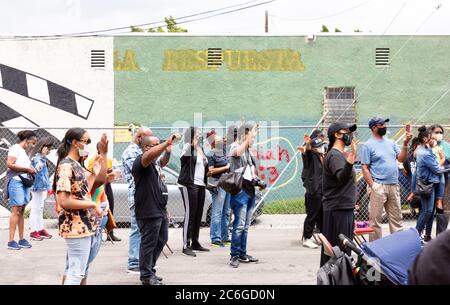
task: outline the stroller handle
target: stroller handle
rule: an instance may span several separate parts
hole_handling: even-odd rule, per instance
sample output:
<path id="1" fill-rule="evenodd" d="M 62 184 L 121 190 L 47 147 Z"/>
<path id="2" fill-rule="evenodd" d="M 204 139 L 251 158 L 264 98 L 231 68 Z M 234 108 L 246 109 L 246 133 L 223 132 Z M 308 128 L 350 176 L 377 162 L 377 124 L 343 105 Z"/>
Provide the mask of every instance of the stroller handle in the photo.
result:
<path id="1" fill-rule="evenodd" d="M 344 247 L 351 250 L 357 254 L 358 256 L 363 254 L 362 250 L 357 247 L 348 237 L 343 234 L 339 234 L 338 237 Z"/>

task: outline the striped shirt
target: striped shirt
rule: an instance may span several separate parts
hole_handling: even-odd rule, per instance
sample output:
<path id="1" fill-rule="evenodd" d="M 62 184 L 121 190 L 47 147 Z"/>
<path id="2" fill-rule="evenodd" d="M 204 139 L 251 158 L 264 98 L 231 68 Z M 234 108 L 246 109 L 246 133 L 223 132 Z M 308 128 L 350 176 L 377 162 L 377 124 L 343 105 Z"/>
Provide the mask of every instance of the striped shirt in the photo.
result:
<path id="1" fill-rule="evenodd" d="M 135 187 L 134 179 L 131 171 L 135 160 L 139 155 L 143 153 L 141 148 L 135 143 L 130 143 L 128 147 L 125 150 L 122 155 L 122 162 L 124 175 L 128 183 L 128 205 L 130 209 L 134 207 L 135 203 L 134 201 Z"/>

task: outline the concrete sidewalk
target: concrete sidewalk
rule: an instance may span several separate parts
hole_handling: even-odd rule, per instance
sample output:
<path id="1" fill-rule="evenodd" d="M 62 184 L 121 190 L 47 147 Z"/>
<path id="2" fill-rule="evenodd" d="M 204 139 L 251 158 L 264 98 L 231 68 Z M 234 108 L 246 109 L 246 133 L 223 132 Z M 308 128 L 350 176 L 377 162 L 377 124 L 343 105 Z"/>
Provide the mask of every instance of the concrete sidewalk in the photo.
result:
<path id="1" fill-rule="evenodd" d="M 223 248 L 211 247 L 209 240 L 209 228 L 201 228 L 200 241 L 205 247 L 211 248 L 211 252 L 199 253 L 196 258 L 181 255 L 182 241 L 182 230 L 178 228 L 170 228 L 169 233 L 169 244 L 175 254 L 171 254 L 166 247 L 167 260 L 162 254 L 158 262 L 158 275 L 163 277 L 166 284 L 194 285 L 211 284 L 217 285 L 238 284 L 248 285 L 257 284 L 315 284 L 317 271 L 319 267 L 320 249 L 309 249 L 302 246 L 300 240 L 304 215 L 262 215 L 257 225 L 250 227 L 248 246 L 248 253 L 260 259 L 258 264 L 241 264 L 238 269 L 229 268 L 229 246 Z M 8 230 L 0 230 L 0 284 L 60 284 L 65 262 L 66 245 L 63 239 L 58 236 L 56 229 L 49 229 L 50 233 L 54 235 L 52 239 L 39 242 L 32 242 L 34 248 L 15 251 L 7 250 L 6 245 L 8 237 Z M 104 242 L 98 256 L 90 268 L 88 284 L 136 285 L 140 284 L 139 275 L 126 273 L 129 229 L 118 229 L 114 231 L 123 241 L 112 244 L 108 242 Z M 405 227 L 410 227 L 414 223 L 405 223 Z M 388 228 L 385 224 L 383 230 L 388 234 Z"/>

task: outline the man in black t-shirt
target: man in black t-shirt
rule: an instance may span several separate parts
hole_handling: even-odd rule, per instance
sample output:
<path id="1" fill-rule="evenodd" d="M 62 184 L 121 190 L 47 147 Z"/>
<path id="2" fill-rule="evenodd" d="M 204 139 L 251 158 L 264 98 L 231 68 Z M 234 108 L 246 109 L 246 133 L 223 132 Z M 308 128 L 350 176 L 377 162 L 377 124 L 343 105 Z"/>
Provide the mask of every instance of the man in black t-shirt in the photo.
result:
<path id="1" fill-rule="evenodd" d="M 143 154 L 139 155 L 134 162 L 132 169 L 132 173 L 135 183 L 135 210 L 137 223 L 140 231 L 141 240 L 139 256 L 140 279 L 143 285 L 162 285 L 162 278 L 156 276 L 154 267 L 159 256 L 168 239 L 168 223 L 166 206 L 167 202 L 167 189 L 163 181 L 161 169 L 169 162 L 173 138 L 173 134 L 168 139 L 160 145 L 160 141 L 157 137 L 150 136 L 142 138 L 141 143 Z M 159 158 L 163 152 L 163 156 Z"/>

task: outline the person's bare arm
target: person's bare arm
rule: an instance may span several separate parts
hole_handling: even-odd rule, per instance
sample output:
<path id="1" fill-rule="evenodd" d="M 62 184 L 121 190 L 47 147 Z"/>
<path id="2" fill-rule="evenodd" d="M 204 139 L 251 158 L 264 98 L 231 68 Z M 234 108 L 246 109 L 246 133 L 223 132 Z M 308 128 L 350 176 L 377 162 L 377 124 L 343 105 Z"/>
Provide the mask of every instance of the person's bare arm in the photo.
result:
<path id="1" fill-rule="evenodd" d="M 412 134 L 408 132 L 406 132 L 405 140 L 404 140 L 402 148 L 400 152 L 397 156 L 397 160 L 402 163 L 407 159 L 408 151 L 408 145 L 412 137 Z"/>
<path id="2" fill-rule="evenodd" d="M 17 158 L 12 156 L 8 156 L 7 161 L 7 167 L 12 170 L 18 172 L 33 174 L 37 173 L 36 172 L 33 167 L 25 167 L 16 165 Z"/>
<path id="3" fill-rule="evenodd" d="M 249 137 L 240 145 L 234 151 L 232 155 L 232 156 L 239 157 L 243 155 L 249 147 L 250 145 L 250 137 Z M 250 135 L 251 137 L 255 135 L 257 131 L 258 125 L 254 125 L 251 131 L 250 130 Z"/>
<path id="4" fill-rule="evenodd" d="M 141 165 L 146 168 L 150 165 L 152 161 L 158 158 L 167 148 L 168 147 L 172 145 L 173 137 L 176 134 L 173 134 L 169 136 L 169 137 L 166 141 L 150 149 L 143 154 L 141 160 Z"/>
<path id="5" fill-rule="evenodd" d="M 95 178 L 93 185 L 94 188 L 97 188 L 102 185 L 106 183 L 107 175 L 107 168 L 108 170 L 107 160 L 108 146 L 109 142 L 107 138 L 106 134 L 103 134 L 101 139 L 100 141 L 99 150 L 101 158 L 100 163 L 101 167 L 98 173 Z"/>
<path id="6" fill-rule="evenodd" d="M 70 193 L 62 191 L 58 191 L 56 195 L 58 204 L 61 208 L 68 209 L 87 209 L 94 208 L 97 206 L 95 202 L 92 201 L 75 199 Z"/>
<path id="7" fill-rule="evenodd" d="M 227 165 L 222 167 L 214 168 L 213 166 L 209 167 L 209 171 L 210 175 L 214 175 L 222 173 L 228 171 L 230 167 L 230 164 Z"/>
<path id="8" fill-rule="evenodd" d="M 165 150 L 164 154 L 163 155 L 160 159 L 160 167 L 162 168 L 166 166 L 169 163 L 172 150 L 172 145 L 169 145 Z"/>
<path id="9" fill-rule="evenodd" d="M 370 173 L 369 166 L 367 164 L 363 164 L 362 166 L 362 170 L 363 176 L 366 182 L 369 187 L 373 187 L 372 186 L 374 182 L 373 178 Z"/>

